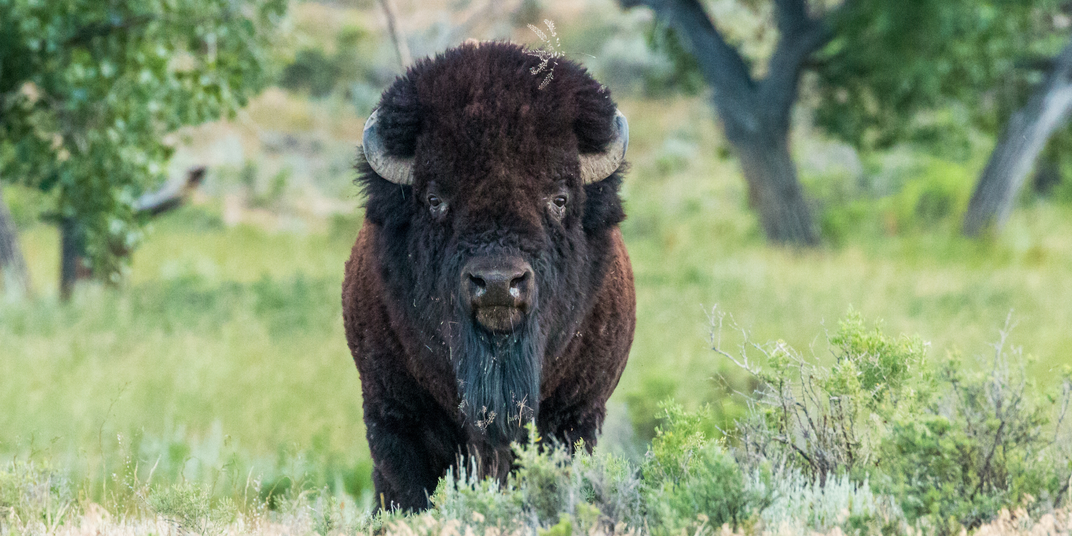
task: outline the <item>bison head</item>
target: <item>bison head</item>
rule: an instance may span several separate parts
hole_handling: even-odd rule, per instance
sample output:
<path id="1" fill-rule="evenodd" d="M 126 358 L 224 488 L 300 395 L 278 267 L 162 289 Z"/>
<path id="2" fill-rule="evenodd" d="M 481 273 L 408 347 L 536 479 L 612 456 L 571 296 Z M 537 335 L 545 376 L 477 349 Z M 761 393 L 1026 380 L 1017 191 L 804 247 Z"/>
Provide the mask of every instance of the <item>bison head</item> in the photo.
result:
<path id="1" fill-rule="evenodd" d="M 628 125 L 605 89 L 576 64 L 562 59 L 554 68 L 552 81 L 541 89 L 542 75 L 533 75 L 540 59 L 514 44 L 466 45 L 414 66 L 387 89 L 364 129 L 362 178 L 367 197 L 367 219 L 378 226 L 382 277 L 392 297 L 394 324 L 407 330 L 419 360 L 406 365 L 442 403 L 457 406 L 472 435 L 498 446 L 519 438 L 523 425 L 538 416 L 543 372 L 564 352 L 590 308 L 611 254 L 608 234 L 624 217 L 617 191 L 628 137 Z M 443 375 L 452 378 L 451 385 L 440 385 Z"/>

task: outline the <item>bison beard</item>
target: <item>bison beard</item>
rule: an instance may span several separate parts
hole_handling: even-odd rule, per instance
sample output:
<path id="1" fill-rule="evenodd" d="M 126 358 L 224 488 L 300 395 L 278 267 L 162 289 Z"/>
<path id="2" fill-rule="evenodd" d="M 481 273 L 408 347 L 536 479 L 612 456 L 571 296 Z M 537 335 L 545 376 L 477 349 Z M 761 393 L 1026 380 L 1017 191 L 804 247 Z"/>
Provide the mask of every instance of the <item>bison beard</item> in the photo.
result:
<path id="1" fill-rule="evenodd" d="M 460 332 L 451 345 L 459 391 L 462 395 L 461 408 L 476 437 L 484 436 L 490 445 L 507 445 L 511 442 L 522 440 L 523 425 L 533 421 L 537 413 L 539 399 L 540 357 L 543 353 L 543 346 L 537 336 L 536 315 L 530 313 L 521 328 L 511 333 L 491 333 L 478 326 L 471 320 L 461 324 Z"/>
<path id="2" fill-rule="evenodd" d="M 624 369 L 636 322 L 633 276 L 618 224 L 624 219 L 619 190 L 629 127 L 604 87 L 573 62 L 560 59 L 553 82 L 545 87 L 531 72 L 540 59 L 519 46 L 504 43 L 462 46 L 416 64 L 387 89 L 365 126 L 358 180 L 367 197 L 364 222 L 346 266 L 342 297 L 346 338 L 360 374 L 364 414 L 378 504 L 393 508 L 424 509 L 440 478 L 465 455 L 473 455 L 482 473 L 505 480 L 513 462 L 510 442 L 525 440 L 525 426 L 534 422 L 541 436 L 571 446 L 581 439 L 590 450 L 606 414 L 606 404 Z"/>

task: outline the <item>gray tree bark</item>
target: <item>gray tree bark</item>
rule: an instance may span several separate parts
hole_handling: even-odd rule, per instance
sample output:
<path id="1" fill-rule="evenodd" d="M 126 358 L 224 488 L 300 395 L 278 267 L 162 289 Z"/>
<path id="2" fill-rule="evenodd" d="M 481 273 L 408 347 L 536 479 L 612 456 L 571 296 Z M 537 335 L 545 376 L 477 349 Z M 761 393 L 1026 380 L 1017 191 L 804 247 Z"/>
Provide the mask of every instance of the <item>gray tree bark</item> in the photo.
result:
<path id="1" fill-rule="evenodd" d="M 1013 114 L 1002 133 L 978 182 L 971 198 L 963 223 L 963 233 L 968 236 L 978 236 L 989 230 L 996 232 L 1001 230 L 1009 217 L 1017 196 L 1039 155 L 1055 130 L 1066 123 L 1072 108 L 1072 41 L 1055 58 L 1052 69 L 1044 80 L 1033 92 L 1025 106 Z"/>
<path id="2" fill-rule="evenodd" d="M 829 24 L 823 19 L 809 16 L 807 0 L 775 0 L 776 18 L 780 35 L 778 44 L 770 60 L 766 79 L 754 80 L 738 51 L 728 44 L 698 0 L 619 0 L 624 8 L 645 4 L 674 28 L 698 63 L 701 73 L 713 90 L 713 103 L 723 124 L 726 136 L 738 157 L 749 188 L 750 203 L 758 211 L 761 224 L 768 239 L 776 243 L 811 246 L 819 243 L 819 238 L 797 177 L 796 169 L 789 152 L 789 130 L 791 109 L 797 98 L 800 78 L 806 59 L 830 39 Z"/>
<path id="3" fill-rule="evenodd" d="M 73 218 L 60 218 L 59 223 L 61 235 L 60 297 L 62 301 L 69 301 L 77 281 L 92 279 L 95 275 L 88 261 L 85 228 L 79 221 Z M 204 165 L 188 168 L 185 180 L 169 182 L 156 191 L 147 193 L 135 200 L 134 209 L 140 215 L 152 218 L 179 208 L 187 202 L 191 194 L 203 181 L 206 171 Z M 129 256 L 131 252 L 122 246 L 116 244 L 111 247 L 115 254 L 121 256 Z"/>
<path id="4" fill-rule="evenodd" d="M 73 293 L 74 286 L 77 281 L 91 279 L 93 274 L 89 264 L 86 252 L 86 235 L 84 226 L 76 219 L 67 217 L 60 220 L 61 245 L 60 296 L 61 300 L 65 302 L 69 301 Z"/>
<path id="5" fill-rule="evenodd" d="M 31 284 L 25 261 L 19 244 L 18 233 L 0 190 L 0 288 L 7 292 L 28 296 L 31 291 Z"/>

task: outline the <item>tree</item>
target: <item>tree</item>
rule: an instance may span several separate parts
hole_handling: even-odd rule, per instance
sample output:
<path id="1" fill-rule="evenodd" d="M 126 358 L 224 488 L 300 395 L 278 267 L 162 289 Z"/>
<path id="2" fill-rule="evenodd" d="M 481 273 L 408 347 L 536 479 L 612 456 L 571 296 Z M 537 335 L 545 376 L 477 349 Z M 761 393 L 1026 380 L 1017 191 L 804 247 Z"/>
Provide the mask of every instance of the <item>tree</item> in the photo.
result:
<path id="1" fill-rule="evenodd" d="M 828 131 L 863 148 L 882 148 L 901 141 L 916 141 L 933 151 L 973 130 L 997 135 L 1003 123 L 1007 125 L 978 183 L 964 218 L 964 233 L 973 236 L 992 225 L 1000 228 L 1011 210 L 1016 195 L 1049 137 L 1064 121 L 1072 102 L 1072 50 L 1068 45 L 1055 61 L 1046 61 L 1067 43 L 1067 2 L 1052 0 L 1025 2 L 1017 0 L 918 0 L 914 2 L 886 2 L 882 0 L 859 0 L 839 21 L 837 36 L 820 58 L 820 106 L 817 111 L 817 122 Z M 1051 71 L 1040 84 L 1035 83 L 1043 70 Z M 1072 142 L 1072 136 L 1065 134 L 1065 146 Z"/>
<path id="2" fill-rule="evenodd" d="M 714 23 L 698 0 L 620 0 L 623 7 L 646 5 L 655 11 L 657 17 L 669 25 L 695 61 L 695 66 L 713 90 L 713 103 L 723 123 L 725 134 L 739 158 L 748 186 L 750 203 L 759 213 L 760 221 L 768 239 L 779 244 L 817 245 L 819 238 L 797 177 L 796 169 L 789 152 L 788 136 L 792 107 L 797 99 L 799 83 L 806 61 L 830 39 L 829 14 L 811 15 L 807 0 L 775 0 L 774 4 L 779 40 L 767 63 L 766 77 L 754 78 L 748 63 Z"/>
<path id="3" fill-rule="evenodd" d="M 681 69 L 697 71 L 713 90 L 713 99 L 727 137 L 741 162 L 751 199 L 769 239 L 778 243 L 813 244 L 818 240 L 788 150 L 788 129 L 803 70 L 816 74 L 816 126 L 864 151 L 883 149 L 900 142 L 919 142 L 935 150 L 955 139 L 965 139 L 970 128 L 992 131 L 1021 95 L 1026 72 L 1019 66 L 1025 58 L 1053 53 L 1052 15 L 1059 12 L 1058 0 L 918 0 L 891 2 L 887 0 L 845 0 L 838 2 L 799 0 L 732 0 L 732 4 L 752 10 L 778 32 L 777 42 L 770 55 L 743 53 L 756 36 L 733 35 L 734 28 L 708 16 L 700 0 L 619 0 L 624 7 L 647 5 L 666 28 L 663 44 Z M 686 61 L 673 51 L 685 50 Z"/>
<path id="4" fill-rule="evenodd" d="M 1055 131 L 1066 123 L 1072 108 L 1072 42 L 1070 42 L 1055 59 L 1053 67 L 1046 78 L 1035 90 L 1024 107 L 1014 113 L 1009 120 L 996 145 L 975 189 L 964 218 L 963 233 L 969 236 L 978 236 L 991 226 L 998 231 L 1007 220 L 1017 196 L 1034 163 Z"/>
<path id="5" fill-rule="evenodd" d="M 88 261 L 84 228 L 73 218 L 62 218 L 57 222 L 61 232 L 61 254 L 60 297 L 65 300 L 69 298 L 77 281 L 92 278 L 94 274 Z M 143 194 L 134 202 L 133 209 L 138 222 L 150 219 L 178 208 L 187 202 L 191 194 L 202 182 L 206 169 L 203 165 L 189 169 L 183 181 L 170 181 L 156 191 Z M 114 242 L 109 245 L 109 253 L 118 262 L 123 262 L 129 259 L 131 250 L 120 243 Z"/>
<path id="6" fill-rule="evenodd" d="M 0 290 L 10 293 L 28 295 L 31 289 L 30 281 L 24 258 L 20 249 L 14 222 L 3 199 L 2 190 L 0 190 Z"/>
<path id="7" fill-rule="evenodd" d="M 272 29 L 284 12 L 286 0 L 128 0 L 121 2 L 90 0 L 37 1 L 31 0 L 0 0 L 0 178 L 54 193 L 57 204 L 55 212 L 65 231 L 65 244 L 84 248 L 88 266 L 79 267 L 114 282 L 122 272 L 124 256 L 116 254 L 116 245 L 128 251 L 136 246 L 141 236 L 135 203 L 141 193 L 162 181 L 165 164 L 173 149 L 166 135 L 183 126 L 201 123 L 232 114 L 269 81 L 267 52 Z"/>

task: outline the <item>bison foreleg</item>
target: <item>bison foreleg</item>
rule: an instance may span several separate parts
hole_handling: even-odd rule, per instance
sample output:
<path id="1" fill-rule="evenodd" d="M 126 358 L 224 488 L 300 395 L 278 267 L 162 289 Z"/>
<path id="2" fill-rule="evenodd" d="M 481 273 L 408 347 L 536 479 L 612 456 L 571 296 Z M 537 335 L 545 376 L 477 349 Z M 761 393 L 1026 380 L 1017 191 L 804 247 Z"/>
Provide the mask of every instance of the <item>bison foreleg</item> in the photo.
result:
<path id="1" fill-rule="evenodd" d="M 558 443 L 564 446 L 572 453 L 578 442 L 583 441 L 585 450 L 590 453 L 596 442 L 605 414 L 605 404 L 585 404 L 554 411 L 541 411 L 537 422 L 541 435 L 552 438 Z M 554 406 L 548 404 L 543 404 L 541 409 Z"/>
<path id="2" fill-rule="evenodd" d="M 367 435 L 374 463 L 373 477 L 377 506 L 381 508 L 421 511 L 429 506 L 428 497 L 434 492 L 439 480 L 457 458 L 460 442 L 459 431 L 449 418 L 436 406 L 414 405 L 411 399 L 404 407 L 381 404 L 366 408 Z"/>

